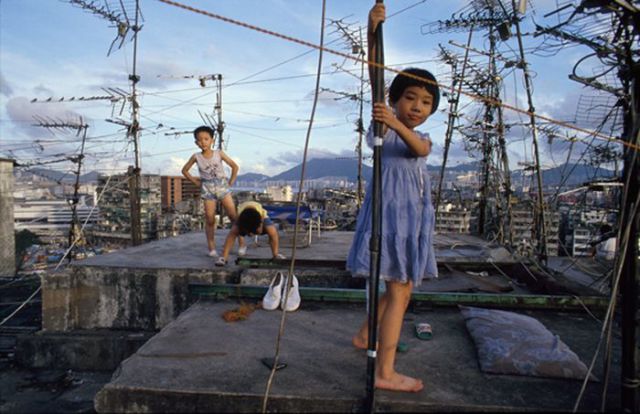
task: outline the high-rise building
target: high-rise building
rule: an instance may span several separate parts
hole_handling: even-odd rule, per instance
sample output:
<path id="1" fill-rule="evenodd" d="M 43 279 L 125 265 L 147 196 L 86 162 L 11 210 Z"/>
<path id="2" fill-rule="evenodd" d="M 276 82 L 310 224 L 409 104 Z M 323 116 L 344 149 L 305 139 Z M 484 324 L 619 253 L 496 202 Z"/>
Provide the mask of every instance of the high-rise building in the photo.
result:
<path id="1" fill-rule="evenodd" d="M 463 206 L 449 203 L 444 205 L 438 210 L 438 214 L 436 218 L 436 224 L 435 229 L 437 233 L 456 233 L 469 234 L 470 232 L 471 221 L 476 218 L 472 216 L 472 211 Z"/>
<path id="2" fill-rule="evenodd" d="M 161 176 L 161 196 L 162 210 L 166 211 L 173 208 L 178 203 L 182 200 L 182 185 L 183 177 L 179 176 Z"/>
<path id="3" fill-rule="evenodd" d="M 13 193 L 13 174 L 14 160 L 8 159 L 0 158 L 0 276 L 14 276 L 15 272 L 15 247 L 14 224 Z"/>
<path id="4" fill-rule="evenodd" d="M 129 187 L 129 174 L 120 174 L 109 177 L 103 176 L 99 178 L 97 193 L 102 195 L 98 203 L 100 208 L 101 216 L 93 236 L 111 239 L 131 240 L 131 211 Z M 140 201 L 141 231 L 143 240 L 152 240 L 157 238 L 157 228 L 158 218 L 161 213 L 161 181 L 159 175 L 142 174 L 140 178 Z"/>

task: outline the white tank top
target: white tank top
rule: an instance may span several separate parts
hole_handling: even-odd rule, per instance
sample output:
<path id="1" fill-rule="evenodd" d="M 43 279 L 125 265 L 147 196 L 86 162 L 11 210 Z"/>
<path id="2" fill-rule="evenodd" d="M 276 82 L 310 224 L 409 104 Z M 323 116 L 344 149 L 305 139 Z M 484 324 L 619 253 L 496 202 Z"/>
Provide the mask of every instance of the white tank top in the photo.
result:
<path id="1" fill-rule="evenodd" d="M 225 172 L 222 163 L 221 155 L 219 150 L 213 150 L 213 154 L 211 158 L 208 159 L 203 156 L 202 153 L 195 153 L 195 155 L 199 172 L 200 178 L 206 180 L 210 180 L 214 179 L 225 178 Z"/>

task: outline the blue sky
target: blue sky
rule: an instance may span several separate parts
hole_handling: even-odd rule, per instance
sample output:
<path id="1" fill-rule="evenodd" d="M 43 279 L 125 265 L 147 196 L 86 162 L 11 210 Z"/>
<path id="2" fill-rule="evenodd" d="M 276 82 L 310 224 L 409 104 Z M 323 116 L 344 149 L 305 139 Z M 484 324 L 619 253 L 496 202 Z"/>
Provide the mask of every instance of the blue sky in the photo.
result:
<path id="1" fill-rule="evenodd" d="M 140 2 L 144 21 L 139 35 L 138 64 L 142 132 L 140 136 L 143 173 L 179 174 L 180 168 L 197 149 L 190 134 L 166 135 L 176 131 L 188 131 L 202 124 L 198 111 L 211 114 L 216 97 L 215 83 L 209 81 L 203 89 L 196 77 L 218 73 L 223 75 L 223 116 L 226 126 L 227 153 L 239 163 L 242 173 L 255 172 L 274 175 L 301 162 L 307 123 L 311 110 L 318 53 L 306 47 L 151 0 Z M 22 164 L 56 161 L 77 152 L 81 143 L 75 133 L 34 127 L 35 116 L 70 122 L 81 116 L 89 125 L 85 171 L 122 172 L 133 163 L 133 146 L 125 137 L 124 127 L 104 120 L 118 118 L 120 107 L 111 105 L 109 101 L 69 102 L 70 97 L 106 95 L 102 87 L 130 91 L 128 79 L 132 64 L 133 44 L 128 37 L 122 48 L 106 54 L 117 35 L 112 23 L 69 3 L 57 0 L 0 0 L 0 156 L 16 158 Z M 461 55 L 463 50 L 447 44 L 450 39 L 464 44 L 468 33 L 423 34 L 420 26 L 449 17 L 468 3 L 463 1 L 397 0 L 386 2 L 389 18 L 385 25 L 385 64 L 398 68 L 410 65 L 432 69 L 442 83 L 449 83 L 449 68 L 438 59 L 438 43 Z M 321 0 L 288 0 L 183 0 L 185 4 L 314 43 L 319 43 Z M 566 79 L 572 67 L 588 50 L 572 47 L 550 57 L 528 56 L 534 77 L 535 105 L 538 113 L 567 121 L 574 117 L 578 98 L 586 91 L 579 85 Z M 358 104 L 327 91 L 321 94 L 310 143 L 311 157 L 354 157 L 357 135 L 354 131 L 358 113 Z M 357 94 L 360 82 L 351 72 L 359 75 L 359 64 L 325 52 L 321 88 Z M 326 18 L 345 21 L 354 27 L 364 24 L 373 1 L 327 1 Z M 440 166 L 447 116 L 445 99 L 437 112 L 420 129 L 430 132 L 436 145 L 428 162 Z M 521 72 L 504 72 L 504 102 L 527 108 Z M 508 146 L 512 164 L 531 160 L 531 144 L 525 130 L 511 133 Z M 542 144 L 545 165 L 562 162 L 567 146 L 557 141 L 555 149 Z M 334 26 L 328 25 L 324 36 L 327 47 L 348 53 Z M 469 161 L 462 137 L 455 135 L 450 163 Z M 542 15 L 555 9 L 555 0 L 536 1 L 535 20 L 544 21 Z M 487 46 L 486 33 L 478 32 L 472 45 L 480 50 Z M 63 171 L 73 167 L 70 161 L 45 165 Z M 507 55 L 518 45 L 512 40 L 500 46 Z M 526 33 L 532 30 L 531 14 L 522 22 Z M 30 103 L 35 97 L 40 101 L 53 97 L 53 102 L 64 96 L 64 102 Z M 465 99 L 468 117 L 475 115 L 474 105 Z M 541 38 L 526 37 L 527 47 L 540 43 Z M 524 116 L 506 111 L 506 119 L 513 121 Z M 364 104 L 365 124 L 368 124 L 369 104 Z M 129 119 L 128 106 L 119 118 Z M 119 5 L 118 1 L 108 0 L 106 4 Z M 103 5 L 104 0 L 93 0 L 94 4 Z M 124 0 L 125 5 L 132 6 L 133 0 Z M 477 62 L 485 58 L 474 54 Z"/>

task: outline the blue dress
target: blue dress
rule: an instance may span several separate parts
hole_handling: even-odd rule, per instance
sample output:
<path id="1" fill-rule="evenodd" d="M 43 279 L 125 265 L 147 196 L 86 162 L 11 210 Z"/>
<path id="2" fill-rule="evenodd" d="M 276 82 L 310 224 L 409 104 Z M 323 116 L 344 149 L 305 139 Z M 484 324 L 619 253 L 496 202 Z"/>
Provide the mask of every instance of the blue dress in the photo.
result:
<path id="1" fill-rule="evenodd" d="M 411 281 L 418 287 L 424 278 L 437 278 L 437 268 L 433 243 L 435 216 L 431 198 L 431 187 L 430 180 L 426 167 L 426 157 L 416 157 L 394 130 L 388 127 L 382 149 L 382 172 L 381 176 L 382 190 L 382 231 L 380 276 L 381 280 L 403 282 Z M 367 188 L 365 199 L 358 216 L 355 234 L 347 259 L 347 268 L 354 277 L 369 277 L 370 261 L 369 241 L 371 234 L 372 194 L 372 181 Z M 373 128 L 369 127 L 367 142 L 371 148 L 373 141 Z M 428 134 L 415 131 L 423 139 L 429 139 Z"/>

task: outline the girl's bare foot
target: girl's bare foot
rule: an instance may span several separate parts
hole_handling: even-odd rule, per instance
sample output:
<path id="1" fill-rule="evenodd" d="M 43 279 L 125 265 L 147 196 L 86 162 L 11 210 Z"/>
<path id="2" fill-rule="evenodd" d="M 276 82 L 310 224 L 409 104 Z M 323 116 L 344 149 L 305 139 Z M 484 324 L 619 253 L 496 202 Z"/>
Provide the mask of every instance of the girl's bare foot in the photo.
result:
<path id="1" fill-rule="evenodd" d="M 355 335 L 354 335 L 352 339 L 352 343 L 354 347 L 364 350 L 368 349 L 368 338 L 363 339 L 361 335 L 359 333 Z"/>
<path id="2" fill-rule="evenodd" d="M 404 392 L 418 392 L 422 390 L 424 386 L 421 380 L 394 372 L 389 378 L 383 378 L 376 374 L 375 383 L 375 388 Z"/>

